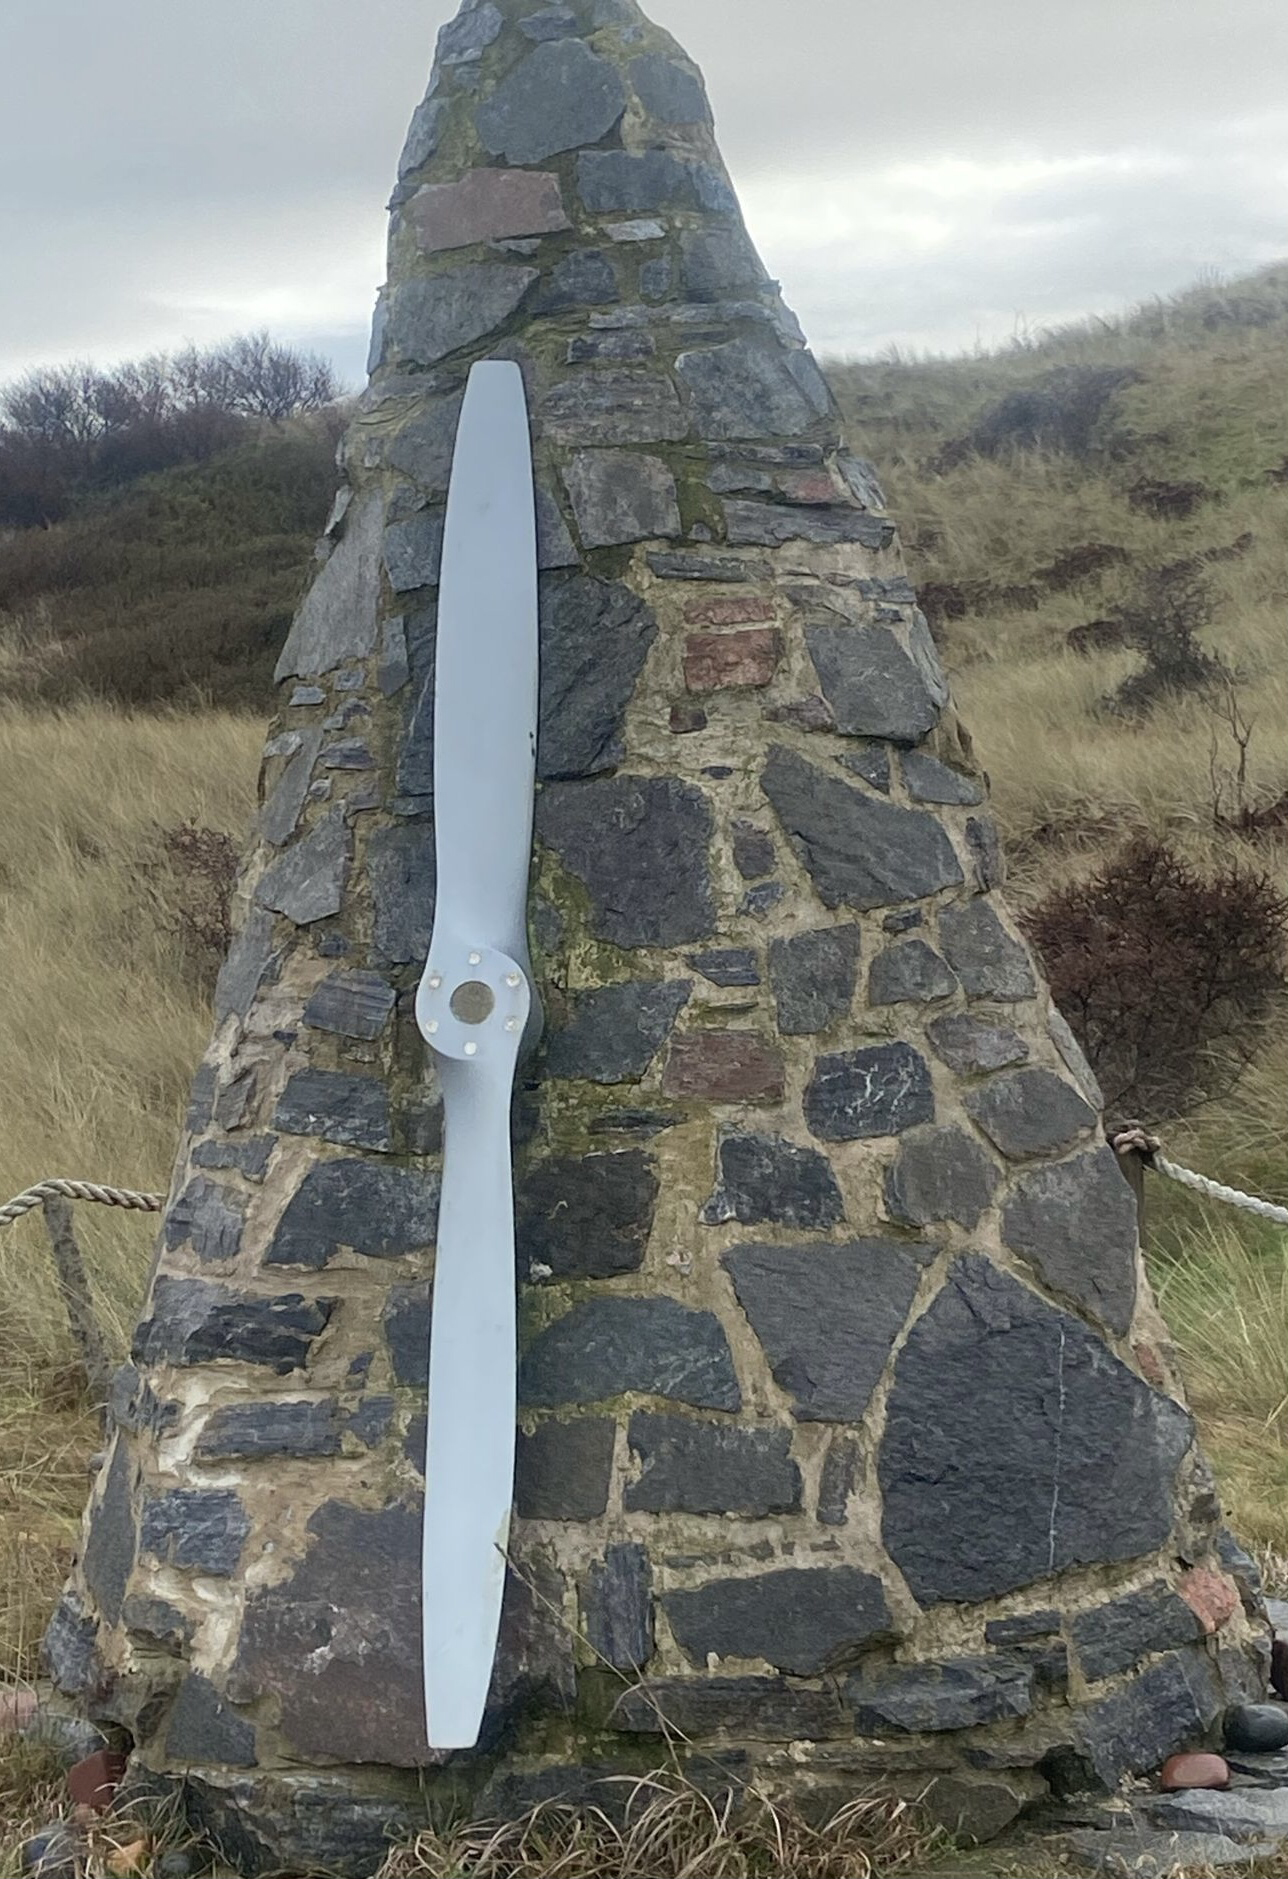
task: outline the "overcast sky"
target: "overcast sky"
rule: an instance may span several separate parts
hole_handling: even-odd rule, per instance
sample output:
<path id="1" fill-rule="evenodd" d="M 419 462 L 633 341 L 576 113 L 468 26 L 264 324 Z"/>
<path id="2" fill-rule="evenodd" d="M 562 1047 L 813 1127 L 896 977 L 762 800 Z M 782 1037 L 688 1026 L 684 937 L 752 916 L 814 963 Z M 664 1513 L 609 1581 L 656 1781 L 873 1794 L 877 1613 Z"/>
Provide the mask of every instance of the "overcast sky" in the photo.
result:
<path id="1" fill-rule="evenodd" d="M 722 0 L 653 0 L 651 10 L 705 68 L 723 147 L 753 234 L 820 352 L 861 356 L 890 348 L 954 351 L 1184 287 L 1204 270 L 1235 274 L 1288 255 L 1288 0 Z M 82 356 L 105 362 L 259 326 L 329 354 L 357 381 L 383 261 L 384 211 L 407 121 L 425 86 L 436 32 L 455 0 L 0 0 L 0 381 L 31 365 Z"/>

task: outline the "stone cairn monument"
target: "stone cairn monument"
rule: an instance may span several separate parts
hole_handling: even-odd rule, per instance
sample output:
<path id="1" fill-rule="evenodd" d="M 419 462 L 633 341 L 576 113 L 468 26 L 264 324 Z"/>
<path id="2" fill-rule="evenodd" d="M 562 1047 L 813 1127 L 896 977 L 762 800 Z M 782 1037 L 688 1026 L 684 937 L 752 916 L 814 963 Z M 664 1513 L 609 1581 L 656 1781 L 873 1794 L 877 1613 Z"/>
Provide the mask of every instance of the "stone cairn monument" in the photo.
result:
<path id="1" fill-rule="evenodd" d="M 508 1817 L 551 1795 L 603 1799 L 602 1778 L 678 1760 L 699 1783 L 751 1781 L 819 1807 L 884 1787 L 922 1795 L 944 1821 L 986 1835 L 1049 1792 L 1108 1787 L 1206 1735 L 1224 1704 L 1265 1689 L 1255 1590 L 1222 1520 L 1139 1263 L 1133 1197 L 1101 1132 L 1098 1090 L 1002 900 L 998 838 L 872 468 L 848 450 L 828 388 L 743 229 L 699 71 L 629 0 L 469 0 L 449 26 L 403 155 L 367 390 L 342 451 L 343 486 L 278 672 L 284 684 L 211 1047 L 198 1073 L 148 1303 L 111 1405 L 114 1433 L 48 1652 L 60 1688 L 132 1738 L 136 1780 L 182 1783 L 189 1807 L 245 1867 L 373 1871 L 385 1839 L 452 1809 Z M 516 1103 L 521 1425 L 511 1577 L 487 1727 L 478 1749 L 443 1757 L 425 1748 L 419 1594 L 424 1412 L 441 1118 L 412 1006 L 433 909 L 432 676 L 445 491 L 466 372 L 482 357 L 518 361 L 527 382 L 538 466 L 543 668 L 531 931 L 547 1031 Z"/>

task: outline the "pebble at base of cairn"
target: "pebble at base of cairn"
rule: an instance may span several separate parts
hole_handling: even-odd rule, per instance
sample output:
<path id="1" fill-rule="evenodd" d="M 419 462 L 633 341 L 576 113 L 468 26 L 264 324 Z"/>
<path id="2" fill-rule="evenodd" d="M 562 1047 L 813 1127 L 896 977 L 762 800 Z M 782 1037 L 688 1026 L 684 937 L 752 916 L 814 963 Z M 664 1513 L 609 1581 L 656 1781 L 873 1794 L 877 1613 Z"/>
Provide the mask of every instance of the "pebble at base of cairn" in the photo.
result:
<path id="1" fill-rule="evenodd" d="M 669 1724 L 697 1781 L 749 1778 L 820 1805 L 889 1783 L 983 1835 L 1053 1788 L 1104 1787 L 1204 1741 L 1224 1705 L 1265 1691 L 1252 1588 L 1221 1519 L 1138 1262 L 1132 1198 L 1101 1133 L 1097 1089 L 1001 899 L 998 838 L 871 467 L 848 452 L 828 389 L 742 228 L 698 71 L 628 0 L 481 0 L 450 24 L 403 157 L 368 391 L 349 435 L 323 562 L 279 664 L 284 689 L 212 1045 L 197 1077 L 149 1303 L 111 1401 L 115 1435 L 48 1651 L 59 1686 L 135 1740 L 134 1779 L 183 1777 L 189 1807 L 245 1866 L 372 1870 L 385 1834 L 421 1825 L 429 1803 L 511 1816 L 545 1795 L 606 1798 L 603 1777 L 659 1765 Z M 537 436 L 543 578 L 543 683 L 533 933 L 549 1029 L 518 1106 L 522 1419 L 513 1574 L 487 1732 L 480 1749 L 426 1769 L 417 1640 L 423 1409 L 441 1119 L 411 1009 L 432 913 L 431 696 L 437 572 L 450 453 L 466 370 L 480 356 L 522 363 Z"/>

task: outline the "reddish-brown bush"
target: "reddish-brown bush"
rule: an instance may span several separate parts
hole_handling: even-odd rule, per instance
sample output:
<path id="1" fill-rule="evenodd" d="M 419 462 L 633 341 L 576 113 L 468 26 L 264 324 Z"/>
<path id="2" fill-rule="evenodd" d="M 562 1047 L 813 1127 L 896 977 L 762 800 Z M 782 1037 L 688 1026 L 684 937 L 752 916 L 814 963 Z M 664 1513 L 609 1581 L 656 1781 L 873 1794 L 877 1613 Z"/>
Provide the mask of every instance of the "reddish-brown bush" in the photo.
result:
<path id="1" fill-rule="evenodd" d="M 1288 904 L 1267 876 L 1235 864 L 1206 879 L 1163 843 L 1139 838 L 1087 880 L 1057 890 L 1031 912 L 1024 924 L 1044 963 L 1056 1002 L 1075 1031 L 1104 1088 L 1107 1111 L 1116 1120 L 1135 1114 L 1151 1122 L 1174 1116 L 1228 1088 L 1253 1055 L 1270 1001 L 1282 990 L 1288 935 Z"/>

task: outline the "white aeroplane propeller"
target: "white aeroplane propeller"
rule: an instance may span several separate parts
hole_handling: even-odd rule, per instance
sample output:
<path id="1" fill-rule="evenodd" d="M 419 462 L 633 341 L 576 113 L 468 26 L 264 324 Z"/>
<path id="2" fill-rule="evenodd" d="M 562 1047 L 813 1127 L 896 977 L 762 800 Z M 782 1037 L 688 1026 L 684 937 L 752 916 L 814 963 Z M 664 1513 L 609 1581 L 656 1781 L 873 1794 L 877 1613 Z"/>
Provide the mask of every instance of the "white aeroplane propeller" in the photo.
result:
<path id="1" fill-rule="evenodd" d="M 434 717 L 436 908 L 428 960 L 415 1003 L 418 1025 L 435 1055 L 444 1098 L 444 1166 L 433 1292 L 422 1582 L 425 1699 L 429 1745 L 435 1749 L 470 1748 L 479 1738 L 496 1653 L 513 1491 L 516 1413 L 515 1237 L 510 1130 L 512 1092 L 521 1045 L 540 1020 L 526 939 L 538 710 L 538 615 L 535 498 L 525 390 L 518 365 L 493 360 L 473 367 L 460 420 L 448 500 L 439 598 Z"/>

